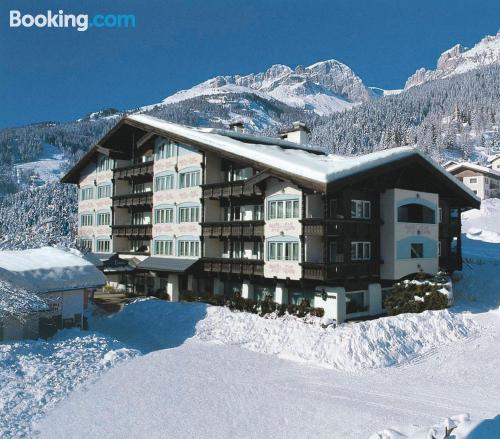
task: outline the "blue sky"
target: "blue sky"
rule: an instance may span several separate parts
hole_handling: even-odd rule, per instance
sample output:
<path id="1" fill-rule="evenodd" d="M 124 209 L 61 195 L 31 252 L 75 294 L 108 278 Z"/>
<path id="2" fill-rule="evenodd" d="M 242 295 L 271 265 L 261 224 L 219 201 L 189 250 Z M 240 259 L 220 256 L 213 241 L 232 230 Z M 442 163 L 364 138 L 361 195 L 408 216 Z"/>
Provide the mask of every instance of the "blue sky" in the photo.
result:
<path id="1" fill-rule="evenodd" d="M 0 5 L 0 127 L 15 126 L 38 121 L 70 120 L 104 107 L 130 108 L 156 102 L 180 89 L 187 88 L 214 75 L 258 72 L 275 63 L 308 65 L 320 60 L 335 58 L 350 66 L 367 84 L 384 88 L 400 88 L 408 76 L 421 66 L 433 68 L 440 53 L 458 42 L 470 46 L 487 34 L 495 34 L 500 26 L 500 5 L 499 1 L 425 0 L 413 1 L 397 0 L 303 1 L 288 0 L 208 0 L 200 1 L 178 0 L 109 0 L 105 1 L 33 0 L 3 0 Z M 91 29 L 87 32 L 65 29 L 8 28 L 10 9 L 33 15 L 62 9 L 67 13 L 105 14 L 112 13 L 136 14 L 137 26 L 132 29 Z"/>

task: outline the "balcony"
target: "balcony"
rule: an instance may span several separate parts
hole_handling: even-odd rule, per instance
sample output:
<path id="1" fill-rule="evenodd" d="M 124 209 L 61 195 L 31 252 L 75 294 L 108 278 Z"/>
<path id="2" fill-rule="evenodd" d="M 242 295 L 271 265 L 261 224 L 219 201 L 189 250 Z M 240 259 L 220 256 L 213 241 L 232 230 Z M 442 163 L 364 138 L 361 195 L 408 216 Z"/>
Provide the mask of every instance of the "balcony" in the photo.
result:
<path id="1" fill-rule="evenodd" d="M 151 239 L 152 235 L 152 224 L 147 224 L 145 225 L 113 225 L 112 228 L 113 235 L 119 237 L 142 238 Z"/>
<path id="2" fill-rule="evenodd" d="M 301 263 L 303 270 L 303 278 L 308 279 L 324 281 L 352 278 L 379 276 L 379 267 L 380 263 L 377 261 L 364 261 L 366 262 L 330 263 L 325 263 L 305 262 Z"/>
<path id="3" fill-rule="evenodd" d="M 378 235 L 380 223 L 372 220 L 348 219 L 329 219 L 308 218 L 300 220 L 304 226 L 304 236 L 341 236 L 345 235 L 358 237 L 365 236 L 374 236 L 373 234 Z"/>
<path id="4" fill-rule="evenodd" d="M 244 237 L 253 238 L 253 237 L 260 238 L 264 238 L 264 221 L 254 220 L 256 221 L 241 221 L 219 222 L 204 222 L 202 225 L 202 235 L 205 237 L 216 238 L 227 237 L 246 238 Z"/>
<path id="5" fill-rule="evenodd" d="M 113 207 L 138 207 L 151 208 L 153 203 L 153 192 L 143 192 L 141 193 L 132 194 L 118 195 L 112 197 L 113 203 Z"/>
<path id="6" fill-rule="evenodd" d="M 130 179 L 136 177 L 150 177 L 152 178 L 154 170 L 154 161 L 150 161 L 123 167 L 113 169 L 115 179 Z"/>
<path id="7" fill-rule="evenodd" d="M 243 180 L 239 181 L 225 182 L 202 185 L 202 197 L 206 199 L 215 199 L 246 196 L 244 197 L 263 197 L 263 193 L 258 186 L 252 184 L 248 184 Z"/>
<path id="8" fill-rule="evenodd" d="M 218 273 L 226 273 L 244 275 L 250 275 L 263 276 L 264 272 L 264 261 L 257 259 L 211 258 L 202 258 L 203 269 L 205 272 Z"/>

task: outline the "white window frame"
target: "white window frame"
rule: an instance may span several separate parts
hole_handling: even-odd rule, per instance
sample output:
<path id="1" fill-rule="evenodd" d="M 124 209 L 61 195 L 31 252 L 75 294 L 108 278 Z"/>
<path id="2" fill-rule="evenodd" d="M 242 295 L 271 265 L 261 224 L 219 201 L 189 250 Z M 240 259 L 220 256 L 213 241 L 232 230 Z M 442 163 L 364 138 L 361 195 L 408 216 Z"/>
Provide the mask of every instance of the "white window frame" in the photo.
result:
<path id="1" fill-rule="evenodd" d="M 155 208 L 154 214 L 154 218 L 155 224 L 162 224 L 173 223 L 174 221 L 174 209 L 172 208 Z"/>
<path id="2" fill-rule="evenodd" d="M 199 254 L 200 248 L 200 243 L 199 241 L 187 240 L 180 240 L 178 243 L 178 249 L 179 253 L 178 256 L 197 257 L 199 257 L 200 253 Z"/>
<path id="3" fill-rule="evenodd" d="M 111 188 L 112 188 L 111 184 L 107 184 L 105 185 L 101 185 L 97 186 L 97 199 L 108 198 L 110 198 L 112 193 Z"/>
<path id="4" fill-rule="evenodd" d="M 111 248 L 111 241 L 108 239 L 97 239 L 96 242 L 96 252 L 99 253 L 109 253 Z M 106 248 L 101 248 L 104 246 Z"/>
<path id="5" fill-rule="evenodd" d="M 299 243 L 298 241 L 272 241 L 268 243 L 268 261 L 299 261 L 300 256 Z"/>
<path id="6" fill-rule="evenodd" d="M 93 240 L 90 238 L 80 238 L 80 247 L 89 251 L 92 251 L 93 244 Z"/>
<path id="7" fill-rule="evenodd" d="M 88 188 L 84 188 L 80 189 L 80 201 L 84 201 L 94 199 L 94 188 L 92 187 L 86 187 Z"/>
<path id="8" fill-rule="evenodd" d="M 268 200 L 268 219 L 286 219 L 299 218 L 300 214 L 300 206 L 298 198 L 290 198 L 292 199 L 280 200 Z"/>
<path id="9" fill-rule="evenodd" d="M 200 170 L 195 170 L 197 171 L 193 171 L 183 172 L 179 173 L 179 187 L 180 189 L 193 187 L 199 186 L 200 182 L 200 174 L 201 174 Z"/>
<path id="10" fill-rule="evenodd" d="M 170 158 L 174 156 L 175 154 L 175 147 L 178 145 L 174 142 L 170 141 L 165 141 L 157 147 L 156 158 L 156 160 L 158 160 Z"/>
<path id="11" fill-rule="evenodd" d="M 371 260 L 371 241 L 351 241 L 351 261 L 364 261 Z"/>
<path id="12" fill-rule="evenodd" d="M 351 218 L 358 219 L 371 219 L 371 201 L 366 200 L 353 199 L 351 202 Z"/>
<path id="13" fill-rule="evenodd" d="M 109 212 L 98 212 L 96 215 L 96 225 L 99 226 L 109 226 L 111 223 L 111 213 Z M 103 220 L 104 218 L 104 222 Z"/>
<path id="14" fill-rule="evenodd" d="M 80 214 L 80 226 L 83 227 L 88 227 L 93 226 L 93 216 L 95 216 L 91 213 Z"/>
<path id="15" fill-rule="evenodd" d="M 154 241 L 154 254 L 157 255 L 173 255 L 173 241 L 171 240 L 164 240 L 160 239 Z"/>
<path id="16" fill-rule="evenodd" d="M 167 175 L 156 176 L 155 179 L 155 192 L 164 191 L 174 189 L 174 174 L 165 174 Z"/>
<path id="17" fill-rule="evenodd" d="M 178 222 L 180 223 L 199 222 L 200 214 L 200 207 L 198 206 L 190 206 L 188 207 L 179 207 L 178 216 Z"/>

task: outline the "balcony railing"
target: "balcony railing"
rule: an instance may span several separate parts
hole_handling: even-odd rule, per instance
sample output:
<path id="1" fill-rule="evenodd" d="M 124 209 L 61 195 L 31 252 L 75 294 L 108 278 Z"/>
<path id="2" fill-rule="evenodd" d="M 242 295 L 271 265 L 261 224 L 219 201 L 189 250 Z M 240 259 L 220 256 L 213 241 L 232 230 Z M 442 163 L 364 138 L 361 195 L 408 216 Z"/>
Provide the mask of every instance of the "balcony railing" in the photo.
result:
<path id="1" fill-rule="evenodd" d="M 362 262 L 334 263 L 326 263 L 304 262 L 301 264 L 303 269 L 303 278 L 308 279 L 326 281 L 340 279 L 365 277 L 378 276 L 380 264 L 378 261 L 366 261 Z"/>
<path id="2" fill-rule="evenodd" d="M 112 225 L 112 231 L 114 236 L 123 237 L 137 237 L 152 238 L 152 227 L 151 223 L 146 225 Z"/>
<path id="3" fill-rule="evenodd" d="M 327 219 L 308 218 L 300 220 L 304 226 L 304 235 L 309 236 L 315 235 L 318 236 L 339 236 L 343 235 L 356 236 L 370 235 L 373 233 L 378 233 L 380 223 L 372 220 L 352 219 Z"/>
<path id="4" fill-rule="evenodd" d="M 153 176 L 154 168 L 154 164 L 154 161 L 145 162 L 123 167 L 113 169 L 115 179 L 129 179 L 133 177 L 148 176 Z"/>
<path id="5" fill-rule="evenodd" d="M 258 186 L 250 184 L 245 184 L 245 180 L 240 180 L 242 181 L 226 182 L 207 184 L 202 185 L 202 194 L 203 198 L 223 198 L 247 196 L 247 197 L 262 196 L 264 195 Z"/>
<path id="6" fill-rule="evenodd" d="M 113 207 L 129 207 L 134 206 L 141 207 L 139 206 L 148 207 L 152 207 L 153 201 L 153 197 L 152 192 L 142 192 L 144 193 L 129 194 L 113 196 Z"/>
<path id="7" fill-rule="evenodd" d="M 219 222 L 204 222 L 202 225 L 202 235 L 205 237 L 211 237 L 215 238 L 224 237 L 264 237 L 264 221 L 254 220 L 252 221 L 241 221 Z"/>
<path id="8" fill-rule="evenodd" d="M 211 258 L 203 258 L 202 261 L 203 265 L 203 269 L 205 272 L 220 273 L 227 273 L 245 275 L 252 275 L 263 276 L 264 272 L 264 261 L 257 259 Z"/>

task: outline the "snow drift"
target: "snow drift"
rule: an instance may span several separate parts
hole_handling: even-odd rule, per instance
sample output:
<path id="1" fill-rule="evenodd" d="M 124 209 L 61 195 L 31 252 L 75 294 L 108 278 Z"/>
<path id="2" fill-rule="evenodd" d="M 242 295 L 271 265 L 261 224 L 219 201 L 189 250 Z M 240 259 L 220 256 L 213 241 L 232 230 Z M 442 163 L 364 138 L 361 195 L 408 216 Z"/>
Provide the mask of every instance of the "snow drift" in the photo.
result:
<path id="1" fill-rule="evenodd" d="M 173 303 L 151 299 L 137 301 L 127 305 L 122 312 L 104 321 L 92 321 L 93 328 L 112 335 L 144 352 L 179 345 L 188 338 L 229 345 L 236 345 L 252 351 L 272 355 L 291 360 L 309 363 L 324 367 L 351 371 L 360 369 L 392 366 L 409 361 L 440 345 L 464 338 L 475 330 L 475 324 L 465 316 L 443 311 L 429 311 L 419 314 L 406 314 L 394 317 L 388 317 L 359 323 L 343 324 L 336 328 L 331 327 L 323 328 L 319 319 L 306 323 L 302 320 L 289 316 L 282 318 L 263 318 L 253 314 L 231 311 L 227 308 L 210 306 L 199 303 Z"/>

